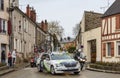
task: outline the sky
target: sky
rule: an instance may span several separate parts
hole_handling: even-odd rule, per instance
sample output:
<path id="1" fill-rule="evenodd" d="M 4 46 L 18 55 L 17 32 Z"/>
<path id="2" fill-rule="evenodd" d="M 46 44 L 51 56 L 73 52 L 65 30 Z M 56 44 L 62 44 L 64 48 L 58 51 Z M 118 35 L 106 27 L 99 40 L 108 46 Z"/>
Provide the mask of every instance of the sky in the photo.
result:
<path id="1" fill-rule="evenodd" d="M 24 11 L 24 12 L 27 10 L 25 10 L 28 3 L 30 6 L 30 7 L 34 7 L 35 11 L 36 9 L 37 17 L 37 21 L 40 22 L 45 19 L 49 22 L 54 21 L 58 21 L 60 25 L 64 28 L 64 35 L 63 35 L 64 37 L 71 36 L 69 37 L 74 37 L 73 32 L 73 27 L 80 22 L 83 16 L 84 11 L 92 11 L 100 13 L 104 13 L 107 8 L 109 3 L 109 7 L 115 0 L 19 0 L 20 9 Z"/>

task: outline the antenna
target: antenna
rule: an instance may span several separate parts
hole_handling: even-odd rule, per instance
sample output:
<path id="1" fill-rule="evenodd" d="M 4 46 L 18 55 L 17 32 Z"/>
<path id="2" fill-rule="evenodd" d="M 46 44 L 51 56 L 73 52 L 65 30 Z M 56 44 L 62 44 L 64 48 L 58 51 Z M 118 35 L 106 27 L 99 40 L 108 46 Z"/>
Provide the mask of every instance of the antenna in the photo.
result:
<path id="1" fill-rule="evenodd" d="M 99 8 L 103 10 L 104 13 L 106 8 L 107 7 L 101 7 Z"/>
<path id="2" fill-rule="evenodd" d="M 110 2 L 109 0 L 107 2 L 107 6 L 101 7 L 100 8 L 101 10 L 102 8 L 104 13 L 106 9 L 109 8 Z"/>
<path id="3" fill-rule="evenodd" d="M 108 6 L 107 6 L 108 8 L 110 4 L 109 0 L 108 1 Z"/>

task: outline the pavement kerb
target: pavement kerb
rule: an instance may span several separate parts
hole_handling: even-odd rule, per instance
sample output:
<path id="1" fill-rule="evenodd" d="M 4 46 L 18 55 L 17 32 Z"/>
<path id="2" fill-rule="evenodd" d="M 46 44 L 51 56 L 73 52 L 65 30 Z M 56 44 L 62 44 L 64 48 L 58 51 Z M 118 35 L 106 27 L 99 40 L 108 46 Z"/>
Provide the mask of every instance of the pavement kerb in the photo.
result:
<path id="1" fill-rule="evenodd" d="M 2 71 L 0 74 L 0 76 L 2 76 L 11 72 L 15 71 L 15 69 L 7 69 L 6 71 Z"/>
<path id="2" fill-rule="evenodd" d="M 86 69 L 91 71 L 95 71 L 100 72 L 109 73 L 120 74 L 120 71 L 116 71 L 104 70 L 98 69 L 87 67 Z"/>
<path id="3" fill-rule="evenodd" d="M 0 76 L 2 76 L 9 73 L 19 70 L 26 67 L 29 67 L 29 64 L 27 64 L 23 66 L 18 68 L 10 68 L 5 71 L 4 70 L 1 74 L 0 72 Z"/>

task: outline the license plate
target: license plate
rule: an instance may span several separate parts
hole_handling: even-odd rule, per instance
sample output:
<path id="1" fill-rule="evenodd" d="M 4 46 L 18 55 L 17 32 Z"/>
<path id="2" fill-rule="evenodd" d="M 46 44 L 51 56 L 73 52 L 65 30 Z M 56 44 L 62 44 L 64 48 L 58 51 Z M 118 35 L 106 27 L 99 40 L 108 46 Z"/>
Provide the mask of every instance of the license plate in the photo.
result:
<path id="1" fill-rule="evenodd" d="M 69 69 L 75 69 L 73 68 L 66 68 Z"/>

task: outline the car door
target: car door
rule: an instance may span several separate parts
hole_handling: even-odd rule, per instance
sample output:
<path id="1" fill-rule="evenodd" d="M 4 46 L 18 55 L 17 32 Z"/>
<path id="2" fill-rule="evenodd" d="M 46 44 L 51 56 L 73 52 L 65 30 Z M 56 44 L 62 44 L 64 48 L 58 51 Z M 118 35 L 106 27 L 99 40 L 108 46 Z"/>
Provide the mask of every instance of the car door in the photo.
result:
<path id="1" fill-rule="evenodd" d="M 45 67 L 47 71 L 50 71 L 50 66 L 51 66 L 49 54 L 46 54 L 44 62 Z"/>

